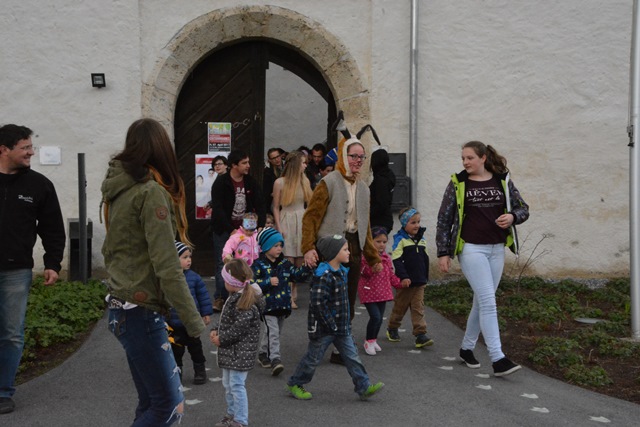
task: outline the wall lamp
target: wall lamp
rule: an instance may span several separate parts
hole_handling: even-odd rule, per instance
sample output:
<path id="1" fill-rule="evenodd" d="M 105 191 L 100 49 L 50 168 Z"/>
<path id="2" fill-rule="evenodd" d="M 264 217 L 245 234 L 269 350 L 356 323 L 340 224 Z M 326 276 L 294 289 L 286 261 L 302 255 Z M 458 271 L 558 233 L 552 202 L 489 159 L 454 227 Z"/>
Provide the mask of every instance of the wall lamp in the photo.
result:
<path id="1" fill-rule="evenodd" d="M 106 87 L 106 85 L 105 74 L 103 73 L 91 73 L 92 88 L 93 87 L 101 88 Z"/>

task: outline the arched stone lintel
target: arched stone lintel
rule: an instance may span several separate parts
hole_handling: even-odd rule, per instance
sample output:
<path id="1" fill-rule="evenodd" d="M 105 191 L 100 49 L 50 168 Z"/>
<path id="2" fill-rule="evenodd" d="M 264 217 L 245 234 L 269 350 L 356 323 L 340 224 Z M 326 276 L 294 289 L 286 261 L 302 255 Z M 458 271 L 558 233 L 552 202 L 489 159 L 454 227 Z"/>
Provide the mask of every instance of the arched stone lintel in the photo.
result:
<path id="1" fill-rule="evenodd" d="M 177 99 L 183 83 L 188 75 L 211 51 L 245 39 L 266 39 L 287 45 L 301 53 L 319 69 L 327 82 L 337 103 L 337 108 L 344 111 L 349 128 L 358 129 L 370 121 L 369 92 L 356 61 L 344 45 L 320 24 L 294 11 L 276 6 L 260 6 L 254 5 L 218 9 L 190 21 L 175 35 L 159 53 L 152 73 L 142 86 L 142 112 L 144 116 L 153 117 L 163 123 L 173 138 L 173 123 Z"/>

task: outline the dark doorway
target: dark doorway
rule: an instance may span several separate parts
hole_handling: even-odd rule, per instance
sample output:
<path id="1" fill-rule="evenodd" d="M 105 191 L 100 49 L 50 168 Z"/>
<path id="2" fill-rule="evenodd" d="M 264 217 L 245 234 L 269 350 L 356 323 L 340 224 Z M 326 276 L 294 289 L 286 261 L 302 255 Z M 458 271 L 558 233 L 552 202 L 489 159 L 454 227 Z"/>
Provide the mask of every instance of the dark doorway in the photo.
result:
<path id="1" fill-rule="evenodd" d="M 232 148 L 240 148 L 249 155 L 251 164 L 251 175 L 261 183 L 264 164 L 264 145 L 265 85 L 266 71 L 271 61 L 293 72 L 315 89 L 327 102 L 327 141 L 334 146 L 336 137 L 329 129 L 336 116 L 335 102 L 328 86 L 322 75 L 312 63 L 295 50 L 272 42 L 255 40 L 233 44 L 213 52 L 194 68 L 187 78 L 178 97 L 175 115 L 175 146 L 181 174 L 187 194 L 186 209 L 189 222 L 189 237 L 196 246 L 192 266 L 200 275 L 212 276 L 214 269 L 213 250 L 208 220 L 195 220 L 195 154 L 207 154 L 207 122 L 232 122 Z M 281 101 L 286 104 L 287 99 Z"/>

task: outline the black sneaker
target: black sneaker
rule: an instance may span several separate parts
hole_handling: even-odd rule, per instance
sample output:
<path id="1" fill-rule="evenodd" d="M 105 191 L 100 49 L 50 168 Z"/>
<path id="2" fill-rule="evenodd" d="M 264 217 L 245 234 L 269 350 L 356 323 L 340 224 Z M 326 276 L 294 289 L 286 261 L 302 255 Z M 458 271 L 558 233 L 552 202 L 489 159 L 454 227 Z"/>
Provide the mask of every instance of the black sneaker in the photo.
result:
<path id="1" fill-rule="evenodd" d="M 275 377 L 276 377 L 281 374 L 279 373 L 283 371 L 284 371 L 284 366 L 280 360 L 281 359 L 273 359 L 273 362 L 271 362 L 271 375 Z"/>
<path id="2" fill-rule="evenodd" d="M 335 364 L 343 365 L 345 364 L 344 361 L 339 352 L 334 351 L 334 352 L 331 353 L 330 359 L 330 363 Z"/>
<path id="3" fill-rule="evenodd" d="M 271 364 L 271 370 L 272 376 L 278 376 L 284 369 L 284 367 L 281 362 L 280 359 L 274 359 Z"/>
<path id="4" fill-rule="evenodd" d="M 263 368 L 271 368 L 271 362 L 269 358 L 266 353 L 259 353 L 258 358 L 258 360 L 260 364 Z"/>
<path id="5" fill-rule="evenodd" d="M 386 334 L 389 341 L 394 342 L 399 342 L 400 340 L 400 336 L 398 330 L 399 329 L 388 329 Z"/>
<path id="6" fill-rule="evenodd" d="M 15 404 L 12 398 L 6 397 L 0 397 L 0 414 L 4 414 L 13 412 L 15 409 Z"/>
<path id="7" fill-rule="evenodd" d="M 514 363 L 505 357 L 493 363 L 494 375 L 497 377 L 506 376 L 515 372 L 521 369 L 521 366 Z"/>
<path id="8" fill-rule="evenodd" d="M 469 368 L 476 369 L 481 367 L 481 365 L 477 359 L 475 358 L 472 350 L 468 350 L 460 349 L 460 353 L 459 354 L 460 358 Z"/>
<path id="9" fill-rule="evenodd" d="M 421 348 L 426 346 L 430 346 L 434 344 L 434 341 L 425 334 L 421 334 L 416 336 L 415 345 L 416 348 Z"/>

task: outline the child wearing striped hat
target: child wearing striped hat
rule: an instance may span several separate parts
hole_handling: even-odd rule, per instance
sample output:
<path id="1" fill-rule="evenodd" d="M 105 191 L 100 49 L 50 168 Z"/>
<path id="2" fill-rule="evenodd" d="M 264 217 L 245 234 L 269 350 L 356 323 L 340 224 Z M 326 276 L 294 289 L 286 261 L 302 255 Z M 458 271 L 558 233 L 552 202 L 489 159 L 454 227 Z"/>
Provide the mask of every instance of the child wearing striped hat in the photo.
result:
<path id="1" fill-rule="evenodd" d="M 180 368 L 181 379 L 183 366 L 182 360 L 186 349 L 188 350 L 192 360 L 194 368 L 194 373 L 193 384 L 201 385 L 206 383 L 206 370 L 205 365 L 206 359 L 203 350 L 202 343 L 199 337 L 191 337 L 188 335 L 185 327 L 181 321 L 176 310 L 172 308 L 170 311 L 170 317 L 167 321 L 170 331 L 170 338 L 171 346 L 177 366 Z M 176 241 L 175 245 L 188 287 L 194 300 L 196 306 L 206 325 L 210 324 L 210 317 L 213 313 L 212 303 L 205 283 L 199 275 L 190 269 L 192 261 L 192 250 L 184 243 Z"/>

